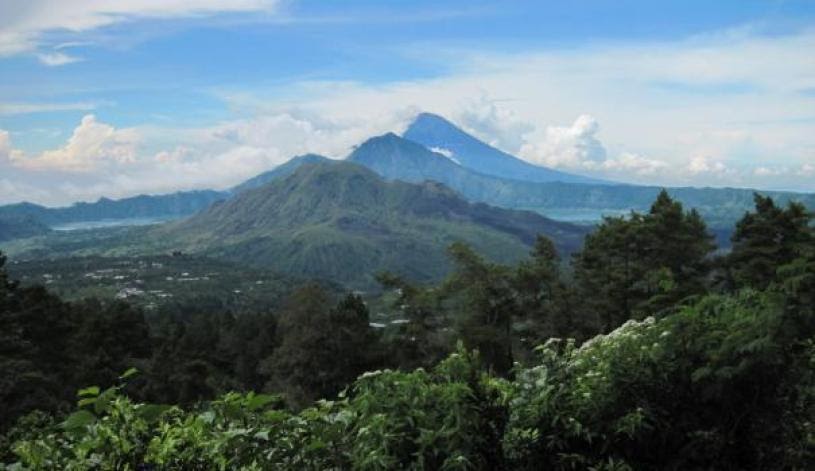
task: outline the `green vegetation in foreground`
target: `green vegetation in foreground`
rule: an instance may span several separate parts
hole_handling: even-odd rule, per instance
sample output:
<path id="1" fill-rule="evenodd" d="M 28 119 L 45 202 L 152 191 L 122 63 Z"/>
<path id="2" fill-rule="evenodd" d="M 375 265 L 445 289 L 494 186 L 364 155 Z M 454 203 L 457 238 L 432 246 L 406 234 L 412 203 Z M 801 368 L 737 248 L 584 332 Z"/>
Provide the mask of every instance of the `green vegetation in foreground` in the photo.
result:
<path id="1" fill-rule="evenodd" d="M 146 326 L 138 311 L 126 305 L 67 304 L 42 289 L 15 286 L 0 269 L 1 414 L 21 418 L 5 433 L 0 449 L 9 469 L 596 469 L 813 469 L 815 465 L 815 240 L 810 215 L 797 203 L 778 208 L 770 198 L 755 197 L 755 210 L 738 222 L 731 253 L 713 258 L 711 239 L 699 217 L 662 193 L 646 214 L 605 220 L 573 261 L 574 278 L 563 276 L 552 241 L 539 237 L 530 256 L 513 267 L 490 262 L 460 242 L 449 249 L 453 271 L 438 285 L 416 285 L 390 273 L 379 276 L 406 322 L 381 335 L 370 327 L 367 305 L 357 296 L 332 297 L 314 285 L 298 289 L 275 314 L 171 316 L 163 326 Z"/>
<path id="2" fill-rule="evenodd" d="M 116 387 L 100 392 L 97 387 L 79 391 L 79 408 L 61 423 L 34 416 L 18 430 L 14 449 L 22 463 L 32 468 L 89 469 L 135 469 L 145 465 L 165 469 L 392 469 L 399 467 L 438 469 L 811 469 L 815 450 L 815 429 L 812 424 L 815 391 L 813 331 L 788 314 L 777 294 L 752 292 L 730 297 L 709 296 L 665 318 L 630 322 L 577 348 L 573 343 L 552 340 L 537 349 L 534 363 L 514 370 L 514 379 L 497 378 L 481 370 L 478 356 L 460 349 L 431 370 L 398 371 L 386 370 L 363 374 L 340 396 L 294 413 L 282 407 L 279 396 L 231 393 L 192 409 L 132 402 Z"/>

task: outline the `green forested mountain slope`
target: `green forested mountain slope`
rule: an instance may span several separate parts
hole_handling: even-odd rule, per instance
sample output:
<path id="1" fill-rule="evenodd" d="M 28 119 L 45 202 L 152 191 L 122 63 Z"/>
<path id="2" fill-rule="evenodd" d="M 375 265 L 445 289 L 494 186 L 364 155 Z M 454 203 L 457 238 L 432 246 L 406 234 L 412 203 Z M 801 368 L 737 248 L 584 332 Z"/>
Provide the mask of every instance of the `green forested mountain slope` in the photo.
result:
<path id="1" fill-rule="evenodd" d="M 46 234 L 50 229 L 44 224 L 30 216 L 0 216 L 0 241 Z"/>
<path id="2" fill-rule="evenodd" d="M 375 287 L 375 273 L 387 270 L 418 280 L 439 279 L 450 267 L 444 250 L 451 243 L 459 240 L 469 243 L 493 260 L 514 261 L 525 255 L 538 234 L 545 234 L 554 239 L 560 252 L 571 252 L 579 246 L 585 230 L 577 226 L 553 221 L 531 212 L 508 210 L 468 202 L 443 185 L 432 182 L 418 184 L 387 182 L 367 168 L 347 162 L 304 164 L 287 177 L 273 181 L 257 189 L 246 191 L 191 218 L 153 229 L 148 237 L 174 247 L 249 263 L 282 272 L 333 279 L 355 287 Z"/>
<path id="3" fill-rule="evenodd" d="M 326 157 L 315 154 L 306 154 L 298 156 L 292 158 L 286 162 L 277 166 L 271 170 L 262 173 L 245 181 L 230 190 L 234 193 L 238 193 L 250 189 L 258 188 L 269 182 L 279 178 L 283 178 L 293 173 L 301 165 L 307 163 L 312 163 L 327 162 L 331 160 Z"/>

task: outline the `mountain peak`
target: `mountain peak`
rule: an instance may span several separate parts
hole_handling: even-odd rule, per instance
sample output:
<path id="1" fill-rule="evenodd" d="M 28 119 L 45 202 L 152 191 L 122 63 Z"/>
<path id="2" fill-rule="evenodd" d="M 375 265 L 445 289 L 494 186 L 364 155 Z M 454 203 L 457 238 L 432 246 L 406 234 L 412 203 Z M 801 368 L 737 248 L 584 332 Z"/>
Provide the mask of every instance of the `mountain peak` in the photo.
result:
<path id="1" fill-rule="evenodd" d="M 405 134 L 407 134 L 412 129 L 416 132 L 416 128 L 432 128 L 439 130 L 446 128 L 452 131 L 464 132 L 449 120 L 438 114 L 427 112 L 422 112 L 415 117 Z"/>
<path id="2" fill-rule="evenodd" d="M 390 132 L 382 135 L 370 138 L 355 148 L 353 152 L 348 156 L 346 160 L 361 164 L 370 168 L 372 163 L 388 161 L 394 164 L 413 165 L 421 161 L 423 164 L 427 160 L 433 161 L 437 160 L 448 161 L 445 157 L 432 151 L 421 144 L 404 138 L 396 134 Z"/>
<path id="3" fill-rule="evenodd" d="M 398 179 L 406 181 L 418 182 L 433 178 L 456 164 L 440 154 L 435 153 L 418 143 L 411 141 L 392 133 L 391 133 L 369 139 L 356 148 L 348 157 L 348 161 L 363 165 L 388 178 L 398 175 Z"/>
<path id="4" fill-rule="evenodd" d="M 430 149 L 442 150 L 455 157 L 456 161 L 463 166 L 483 174 L 518 180 L 537 182 L 599 183 L 601 181 L 582 176 L 571 174 L 532 164 L 491 146 L 464 131 L 442 116 L 430 113 L 420 113 L 413 121 L 403 135 L 404 138 L 418 143 Z"/>
<path id="5" fill-rule="evenodd" d="M 246 190 L 256 188 L 262 186 L 270 181 L 288 176 L 304 164 L 312 163 L 327 162 L 332 160 L 319 154 L 308 153 L 302 155 L 296 156 L 271 170 L 260 174 L 230 189 L 234 193 L 239 193 Z"/>

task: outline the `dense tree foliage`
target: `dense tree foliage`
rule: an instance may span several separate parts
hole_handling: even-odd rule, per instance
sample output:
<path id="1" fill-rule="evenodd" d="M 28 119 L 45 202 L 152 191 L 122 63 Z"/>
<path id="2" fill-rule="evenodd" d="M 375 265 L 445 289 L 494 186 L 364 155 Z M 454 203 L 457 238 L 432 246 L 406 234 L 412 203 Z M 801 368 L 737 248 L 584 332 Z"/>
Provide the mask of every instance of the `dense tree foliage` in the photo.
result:
<path id="1" fill-rule="evenodd" d="M 441 284 L 425 287 L 385 273 L 380 279 L 399 322 L 381 334 L 371 329 L 369 305 L 354 293 L 338 299 L 312 284 L 298 290 L 275 312 L 237 315 L 193 310 L 166 312 L 147 323 L 139 311 L 120 303 L 64 303 L 41 288 L 18 288 L 0 269 L 2 374 L 3 459 L 13 469 L 662 469 L 813 469 L 815 465 L 815 246 L 811 216 L 795 205 L 780 210 L 772 201 L 757 197 L 756 210 L 739 221 L 732 252 L 715 259 L 710 237 L 698 216 L 662 194 L 648 213 L 604 220 L 573 260 L 573 279 L 549 240 L 540 237 L 527 260 L 513 267 L 490 263 L 462 243 L 450 247 L 453 270 Z"/>
<path id="2" fill-rule="evenodd" d="M 798 203 L 790 202 L 786 208 L 777 207 L 771 198 L 755 194 L 755 212 L 746 214 L 737 224 L 732 239 L 733 247 L 727 261 L 735 286 L 749 286 L 759 289 L 767 287 L 774 279 L 778 268 L 806 255 L 807 250 L 811 252 L 815 239 L 809 226 L 811 218 L 804 206 Z"/>
<path id="3" fill-rule="evenodd" d="M 109 383 L 122 371 L 145 354 L 148 347 L 147 329 L 143 317 L 126 304 L 114 303 L 104 306 L 91 302 L 67 304 L 40 287 L 23 288 L 7 281 L 2 265 L 5 259 L 0 257 L 0 375 L 0 429 L 5 430 L 24 412 L 31 410 L 59 411 L 69 407 L 76 388 L 84 384 Z"/>
<path id="4" fill-rule="evenodd" d="M 361 373 L 377 365 L 377 340 L 369 324 L 369 314 L 366 306 L 360 297 L 350 294 L 332 308 L 330 298 L 317 286 L 307 286 L 295 293 L 280 314 L 280 347 L 263 362 L 262 367 L 272 379 L 269 389 L 284 393 L 289 400 L 303 405 L 322 397 L 331 397 Z"/>
<path id="5" fill-rule="evenodd" d="M 6 431 L 18 417 L 32 410 L 60 413 L 71 408 L 75 391 L 87 384 L 111 384 L 127 367 L 136 366 L 144 373 L 128 385 L 128 392 L 135 398 L 157 402 L 190 405 L 232 390 L 262 390 L 273 385 L 306 383 L 285 396 L 291 404 L 304 404 L 316 398 L 334 394 L 358 374 L 377 365 L 378 341 L 370 330 L 367 311 L 360 298 L 352 296 L 337 302 L 321 287 L 314 285 L 294 293 L 284 309 L 279 312 L 233 314 L 208 311 L 207 306 L 170 305 L 146 318 L 143 312 L 122 301 L 106 302 L 91 299 L 70 303 L 64 302 L 41 287 L 23 287 L 9 281 L 0 257 L 0 414 L 0 432 Z M 315 374 L 324 378 L 320 383 L 308 382 Z M 315 352 L 326 353 L 323 357 L 316 356 Z"/>
<path id="6" fill-rule="evenodd" d="M 607 331 L 629 319 L 642 318 L 648 313 L 671 307 L 691 295 L 703 293 L 706 269 L 706 259 L 715 247 L 700 216 L 694 211 L 684 212 L 681 204 L 673 200 L 663 190 L 647 214 L 632 213 L 629 217 L 606 218 L 596 231 L 587 236 L 583 249 L 575 259 L 574 267 L 578 290 L 592 312 L 597 313 L 603 330 Z"/>

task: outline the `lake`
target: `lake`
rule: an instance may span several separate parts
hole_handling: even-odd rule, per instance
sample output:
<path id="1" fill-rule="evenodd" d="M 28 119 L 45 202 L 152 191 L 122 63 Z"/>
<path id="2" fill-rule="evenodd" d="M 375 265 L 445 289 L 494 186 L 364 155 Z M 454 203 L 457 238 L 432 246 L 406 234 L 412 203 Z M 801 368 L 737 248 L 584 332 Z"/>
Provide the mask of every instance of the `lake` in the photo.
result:
<path id="1" fill-rule="evenodd" d="M 163 216 L 165 217 L 146 217 L 134 218 L 106 219 L 87 221 L 82 221 L 58 224 L 52 226 L 51 229 L 58 231 L 70 231 L 92 229 L 117 227 L 128 226 L 140 226 L 160 223 L 175 219 L 175 217 Z"/>

